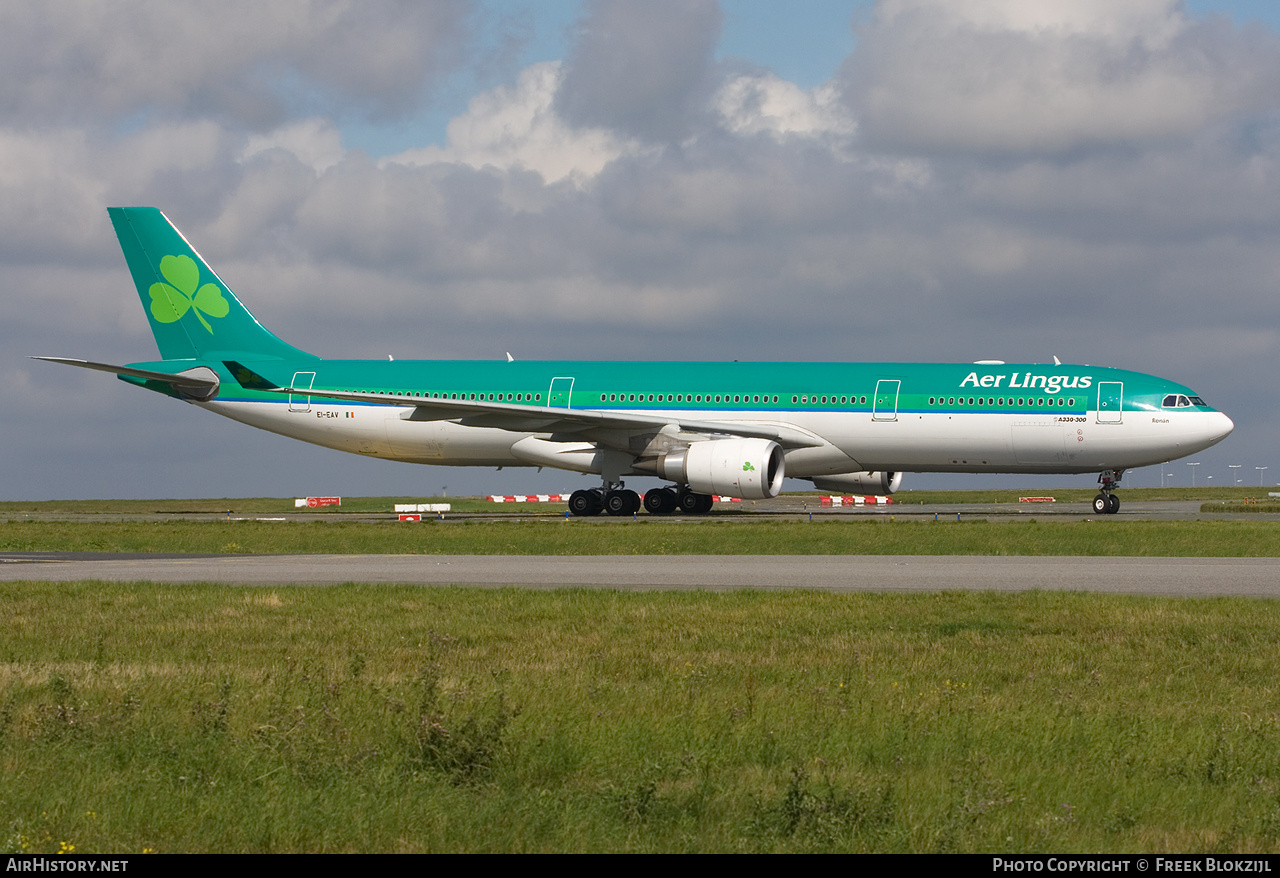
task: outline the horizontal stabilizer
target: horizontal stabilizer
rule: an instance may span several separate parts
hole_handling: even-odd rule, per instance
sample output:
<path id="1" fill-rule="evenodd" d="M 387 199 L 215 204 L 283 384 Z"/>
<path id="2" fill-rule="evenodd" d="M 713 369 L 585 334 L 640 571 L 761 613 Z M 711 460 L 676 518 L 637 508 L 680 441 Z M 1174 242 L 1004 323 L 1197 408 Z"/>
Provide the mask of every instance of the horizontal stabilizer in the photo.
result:
<path id="1" fill-rule="evenodd" d="M 177 373 L 168 373 L 93 362 L 71 358 L 45 357 L 30 357 L 34 359 L 58 363 L 126 376 L 162 382 L 170 385 L 184 396 L 201 401 L 207 401 L 216 396 L 221 383 L 216 374 L 209 367 L 202 366 Z"/>

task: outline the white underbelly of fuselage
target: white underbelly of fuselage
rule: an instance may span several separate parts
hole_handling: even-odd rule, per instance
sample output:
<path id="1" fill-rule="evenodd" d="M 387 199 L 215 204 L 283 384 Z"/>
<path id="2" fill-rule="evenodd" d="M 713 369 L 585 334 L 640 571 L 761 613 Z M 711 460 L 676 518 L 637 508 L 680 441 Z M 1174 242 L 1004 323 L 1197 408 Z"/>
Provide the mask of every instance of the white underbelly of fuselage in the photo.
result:
<path id="1" fill-rule="evenodd" d="M 863 469 L 916 472 L 1085 473 L 1150 465 L 1191 454 L 1222 439 L 1221 414 L 1210 412 L 1159 413 L 1125 412 L 1122 423 L 1099 423 L 1096 411 L 1073 415 L 982 413 L 906 413 L 891 421 L 864 420 L 832 440 L 858 459 Z M 816 423 L 810 429 L 824 429 Z"/>
<path id="2" fill-rule="evenodd" d="M 202 406 L 219 414 L 248 425 L 320 446 L 381 459 L 424 464 L 468 466 L 509 466 L 524 465 L 510 451 L 511 445 L 525 435 L 499 429 L 466 427 L 447 421 L 409 421 L 400 416 L 412 410 L 381 406 L 308 405 L 305 410 L 293 410 L 285 403 L 215 401 Z"/>
<path id="3" fill-rule="evenodd" d="M 1076 415 L 981 413 L 899 413 L 895 419 L 874 419 L 869 413 L 801 412 L 746 412 L 716 416 L 715 420 L 794 425 L 827 441 L 819 447 L 786 450 L 787 475 L 800 478 L 851 471 L 1081 473 L 1149 465 L 1186 455 L 1213 444 L 1213 412 L 1125 412 L 1122 423 L 1098 423 L 1095 411 Z M 453 466 L 530 466 L 511 452 L 511 446 L 525 437 L 546 435 L 467 426 L 448 421 L 406 420 L 412 409 L 381 406 L 314 404 L 292 408 L 288 402 L 214 401 L 200 405 L 218 414 L 261 429 L 337 450 L 396 461 Z"/>

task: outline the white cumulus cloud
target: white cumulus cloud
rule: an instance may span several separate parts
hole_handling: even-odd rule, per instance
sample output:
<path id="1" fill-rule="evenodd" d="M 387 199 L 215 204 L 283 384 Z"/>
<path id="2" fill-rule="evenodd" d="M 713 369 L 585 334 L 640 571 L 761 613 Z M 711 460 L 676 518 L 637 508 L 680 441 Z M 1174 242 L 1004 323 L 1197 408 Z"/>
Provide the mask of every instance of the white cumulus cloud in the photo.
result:
<path id="1" fill-rule="evenodd" d="M 499 87 L 473 98 L 466 113 L 450 121 L 447 127 L 447 145 L 410 150 L 384 159 L 383 164 L 426 165 L 440 162 L 465 164 L 475 168 L 490 166 L 503 170 L 523 169 L 539 173 L 547 184 L 567 180 L 581 186 L 611 162 L 624 155 L 638 151 L 638 145 L 601 128 L 571 128 L 556 113 L 553 103 L 563 75 L 558 61 L 529 66 L 520 75 L 514 87 Z"/>
<path id="2" fill-rule="evenodd" d="M 279 149 L 292 155 L 302 163 L 321 173 L 339 162 L 345 154 L 341 140 L 341 133 L 329 120 L 321 118 L 308 118 L 284 125 L 268 133 L 249 137 L 240 158 L 244 160 L 273 149 Z"/>
<path id="3" fill-rule="evenodd" d="M 829 135 L 845 139 L 854 133 L 856 126 L 846 107 L 841 103 L 839 90 L 834 85 L 826 85 L 807 91 L 770 73 L 759 75 L 739 75 L 727 81 L 715 96 L 715 104 L 724 126 L 735 134 L 750 135 L 766 133 L 779 137 L 790 135 L 814 137 Z"/>
<path id="4" fill-rule="evenodd" d="M 1068 4 L 1046 0 L 977 0 L 958 4 L 942 0 L 883 0 L 868 24 L 858 30 L 859 48 L 842 72 L 848 95 L 863 134 L 878 147 L 931 151 L 977 150 L 1002 154 L 1059 153 L 1083 147 L 1145 142 L 1181 137 L 1221 120 L 1274 108 L 1280 84 L 1280 39 L 1268 31 L 1238 29 L 1223 19 L 1189 19 L 1175 0 L 1140 0 L 1124 4 L 1092 0 Z"/>

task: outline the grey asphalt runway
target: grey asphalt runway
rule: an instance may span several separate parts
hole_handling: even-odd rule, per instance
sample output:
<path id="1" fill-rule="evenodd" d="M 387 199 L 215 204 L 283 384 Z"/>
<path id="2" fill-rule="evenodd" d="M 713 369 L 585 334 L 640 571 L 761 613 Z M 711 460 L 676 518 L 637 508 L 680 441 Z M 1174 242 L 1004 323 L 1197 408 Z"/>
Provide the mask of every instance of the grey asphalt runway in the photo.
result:
<path id="1" fill-rule="evenodd" d="M 398 583 L 434 586 L 455 584 L 482 587 L 516 586 L 529 588 L 592 587 L 643 590 L 815 589 L 828 591 L 1069 590 L 1146 595 L 1280 597 L 1280 558 L 1170 558 L 894 556 L 560 556 L 313 555 L 130 556 L 39 553 L 0 553 L 0 580 L 208 582 L 226 584 L 277 584 Z"/>

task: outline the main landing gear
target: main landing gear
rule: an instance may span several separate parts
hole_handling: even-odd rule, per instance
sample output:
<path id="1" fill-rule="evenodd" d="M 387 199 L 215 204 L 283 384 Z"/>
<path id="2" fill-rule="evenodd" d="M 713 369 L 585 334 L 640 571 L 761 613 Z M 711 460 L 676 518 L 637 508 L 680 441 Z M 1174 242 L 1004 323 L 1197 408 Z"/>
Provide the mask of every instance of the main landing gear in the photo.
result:
<path id="1" fill-rule="evenodd" d="M 569 512 L 575 516 L 585 517 L 599 515 L 602 511 L 613 516 L 623 516 L 636 513 L 643 503 L 636 492 L 625 489 L 623 483 L 619 482 L 614 485 L 576 491 L 569 497 Z M 657 515 L 684 514 L 703 514 L 711 510 L 713 503 L 711 495 L 694 493 L 686 486 L 669 486 L 650 490 L 644 494 L 643 506 L 651 514 Z"/>
<path id="2" fill-rule="evenodd" d="M 704 514 L 712 509 L 713 499 L 711 495 L 694 493 L 687 487 L 668 486 L 649 490 L 644 497 L 644 507 L 653 515 L 667 515 L 676 513 L 691 514 Z"/>
<path id="3" fill-rule="evenodd" d="M 1115 514 L 1120 508 L 1120 499 L 1112 493 L 1119 485 L 1124 470 L 1112 470 L 1103 472 L 1099 477 L 1100 492 L 1093 500 L 1094 511 L 1099 514 Z"/>

